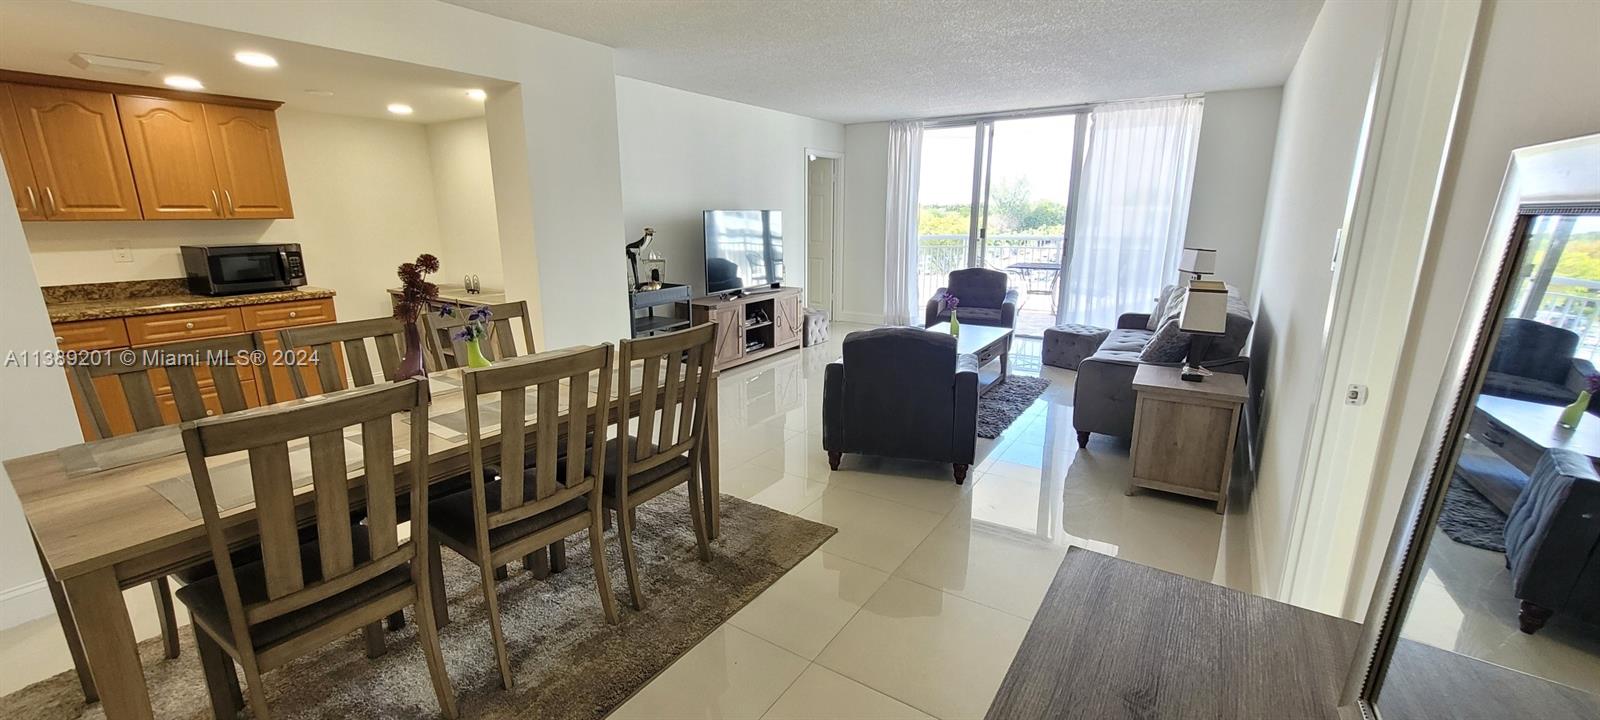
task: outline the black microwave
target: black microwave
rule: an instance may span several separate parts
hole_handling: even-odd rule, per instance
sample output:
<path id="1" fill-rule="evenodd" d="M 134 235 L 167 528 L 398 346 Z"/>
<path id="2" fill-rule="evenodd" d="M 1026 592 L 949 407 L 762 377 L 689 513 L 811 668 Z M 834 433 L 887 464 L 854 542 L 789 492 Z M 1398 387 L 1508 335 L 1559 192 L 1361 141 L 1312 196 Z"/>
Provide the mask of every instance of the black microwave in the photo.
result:
<path id="1" fill-rule="evenodd" d="M 290 289 L 307 284 L 302 253 L 299 244 L 245 244 L 241 245 L 185 246 L 181 248 L 188 287 L 195 294 L 214 296 Z"/>

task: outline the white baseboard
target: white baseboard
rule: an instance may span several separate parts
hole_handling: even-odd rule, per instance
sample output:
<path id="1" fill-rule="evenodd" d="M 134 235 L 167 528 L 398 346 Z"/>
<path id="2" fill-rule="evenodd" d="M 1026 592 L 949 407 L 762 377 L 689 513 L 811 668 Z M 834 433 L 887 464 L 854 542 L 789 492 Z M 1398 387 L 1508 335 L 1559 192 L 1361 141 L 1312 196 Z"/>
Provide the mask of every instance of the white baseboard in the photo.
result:
<path id="1" fill-rule="evenodd" d="M 44 578 L 39 579 L 0 591 L 0 629 L 5 629 L 54 614 L 54 605 Z"/>
<path id="2" fill-rule="evenodd" d="M 841 311 L 836 313 L 833 319 L 839 322 L 851 323 L 867 325 L 884 325 L 884 317 L 880 314 L 845 312 Z"/>

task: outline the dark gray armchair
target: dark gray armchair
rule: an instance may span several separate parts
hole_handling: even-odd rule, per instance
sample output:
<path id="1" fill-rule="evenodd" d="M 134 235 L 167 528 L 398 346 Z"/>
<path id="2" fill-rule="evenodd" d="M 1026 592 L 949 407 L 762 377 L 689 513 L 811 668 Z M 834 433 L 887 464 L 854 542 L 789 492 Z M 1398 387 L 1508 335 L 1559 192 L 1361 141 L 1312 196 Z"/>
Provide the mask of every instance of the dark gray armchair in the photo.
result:
<path id="1" fill-rule="evenodd" d="M 1008 275 L 1004 272 L 982 268 L 970 268 L 950 272 L 946 287 L 939 288 L 928 301 L 925 311 L 925 327 L 949 320 L 949 310 L 944 306 L 947 295 L 958 298 L 958 318 L 963 323 L 1010 328 L 1015 329 L 1015 314 L 1019 296 L 1017 290 L 1008 288 Z"/>
<path id="2" fill-rule="evenodd" d="M 823 442 L 831 467 L 837 470 L 843 453 L 876 455 L 951 463 L 957 484 L 963 483 L 976 451 L 978 380 L 976 359 L 969 355 L 957 355 L 955 337 L 916 328 L 898 327 L 849 333 L 843 342 L 843 358 L 826 366 L 823 400 Z"/>
<path id="3" fill-rule="evenodd" d="M 1511 318 L 1504 321 L 1499 339 L 1491 357 L 1482 392 L 1491 395 L 1554 405 L 1568 405 L 1585 388 L 1586 378 L 1597 370 L 1588 360 L 1574 357 L 1579 344 L 1579 336 L 1574 332 L 1528 319 Z M 1591 413 L 1600 408 L 1600 398 L 1590 404 Z"/>
<path id="4" fill-rule="evenodd" d="M 1509 516 L 1505 532 L 1506 557 L 1515 597 L 1521 600 L 1520 627 L 1524 633 L 1535 633 L 1555 611 L 1564 611 L 1589 624 L 1600 620 L 1600 479 L 1589 457 L 1563 449 L 1550 449 L 1544 454 Z"/>

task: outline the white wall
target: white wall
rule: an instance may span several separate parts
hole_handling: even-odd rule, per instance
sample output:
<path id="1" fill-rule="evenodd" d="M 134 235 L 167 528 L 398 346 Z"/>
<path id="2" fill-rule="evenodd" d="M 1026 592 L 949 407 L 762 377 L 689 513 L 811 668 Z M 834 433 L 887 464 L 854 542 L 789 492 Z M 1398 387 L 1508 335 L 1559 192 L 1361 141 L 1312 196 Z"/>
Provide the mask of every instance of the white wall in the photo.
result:
<path id="1" fill-rule="evenodd" d="M 1219 276 L 1249 295 L 1254 281 L 1258 245 L 1278 123 L 1281 87 L 1206 93 L 1185 245 L 1218 249 Z M 843 272 L 841 282 L 840 319 L 869 323 L 883 322 L 884 310 L 885 225 L 887 192 L 888 123 L 869 123 L 845 126 L 846 164 Z"/>
<path id="2" fill-rule="evenodd" d="M 1253 292 L 1257 256 L 1283 91 L 1280 87 L 1206 93 L 1185 242 L 1185 246 L 1217 249 L 1217 277 L 1239 288 L 1241 295 L 1248 298 Z"/>
<path id="3" fill-rule="evenodd" d="M 441 242 L 427 132 L 418 124 L 280 109 L 278 119 L 295 218 L 288 220 L 128 222 L 34 222 L 23 225 L 41 285 L 181 277 L 183 273 L 179 245 L 242 242 L 300 243 L 306 258 L 309 284 L 335 289 L 338 316 L 351 320 L 389 315 L 387 288 L 396 286 L 395 267 L 423 252 L 440 252 Z M 133 263 L 115 263 L 112 247 L 125 242 L 135 258 Z M 454 269 L 445 265 L 441 275 L 448 281 Z M 481 169 L 487 182 L 487 164 Z"/>
<path id="4" fill-rule="evenodd" d="M 0 461 L 44 451 L 81 441 L 64 373 L 57 367 L 17 366 L 7 365 L 0 369 Z M 14 203 L 0 203 L 0 296 L 0 335 L 8 352 L 51 351 L 56 347 L 24 240 Z M 0 629 L 54 612 L 33 549 L 32 538 L 9 478 L 0 467 Z M 0 178 L 6 174 L 0 166 Z"/>
<path id="5" fill-rule="evenodd" d="M 426 132 L 438 226 L 441 266 L 439 282 L 459 283 L 464 273 L 476 274 L 484 288 L 504 288 L 499 231 L 497 220 L 487 126 L 483 117 L 426 125 Z"/>
<path id="6" fill-rule="evenodd" d="M 627 273 L 623 245 L 639 237 L 647 225 L 657 231 L 649 251 L 659 252 L 667 261 L 667 281 L 690 284 L 697 295 L 704 292 L 704 244 L 702 211 L 713 209 L 781 209 L 784 222 L 785 285 L 806 287 L 806 179 L 805 150 L 810 149 L 838 152 L 845 149 L 842 125 L 715 98 L 620 76 L 616 81 L 617 119 L 622 175 L 624 236 L 598 239 L 610 254 L 609 271 L 624 279 Z"/>
<path id="7" fill-rule="evenodd" d="M 1480 70 L 1467 78 L 1449 166 L 1445 173 L 1434 222 L 1438 224 L 1421 273 L 1417 297 L 1422 311 L 1420 326 L 1413 331 L 1417 348 L 1438 348 L 1438 352 L 1423 352 L 1397 376 L 1396 409 L 1388 424 L 1396 435 L 1378 459 L 1367 552 L 1356 569 L 1354 593 L 1365 596 L 1374 585 L 1384 549 L 1398 511 L 1401 493 L 1420 449 L 1422 430 L 1446 368 L 1445 348 L 1451 346 L 1512 149 L 1600 131 L 1600 94 L 1594 82 L 1593 30 L 1600 26 L 1600 3 L 1527 3 L 1490 1 L 1475 44 Z"/>
<path id="8" fill-rule="evenodd" d="M 885 266 L 889 127 L 887 123 L 851 124 L 845 127 L 845 176 L 843 202 L 844 228 L 841 243 L 841 276 L 837 285 L 838 320 L 871 324 L 883 323 L 885 315 Z"/>
<path id="9" fill-rule="evenodd" d="M 1276 589 L 1284 573 L 1284 552 L 1301 480 L 1300 463 L 1318 389 L 1316 364 L 1321 362 L 1324 325 L 1331 284 L 1330 261 L 1337 231 L 1343 224 L 1359 137 L 1374 69 L 1385 36 L 1390 3 L 1336 0 L 1324 4 L 1284 90 L 1258 258 L 1250 379 L 1256 435 L 1258 466 L 1253 494 L 1247 509 L 1252 524 L 1258 587 Z"/>

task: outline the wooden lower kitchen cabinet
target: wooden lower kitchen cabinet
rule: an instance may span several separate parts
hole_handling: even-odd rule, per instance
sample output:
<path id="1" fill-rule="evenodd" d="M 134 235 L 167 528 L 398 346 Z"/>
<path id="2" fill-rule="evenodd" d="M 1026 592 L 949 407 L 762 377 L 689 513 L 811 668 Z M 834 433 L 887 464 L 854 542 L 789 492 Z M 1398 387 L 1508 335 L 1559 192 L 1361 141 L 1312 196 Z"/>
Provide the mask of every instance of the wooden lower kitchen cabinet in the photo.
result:
<path id="1" fill-rule="evenodd" d="M 279 352 L 276 331 L 289 327 L 331 323 L 336 320 L 332 298 L 315 298 L 261 304 L 54 323 L 57 345 L 63 351 L 142 349 L 181 341 L 257 332 L 267 365 L 260 367 L 240 367 L 239 372 L 247 403 L 250 407 L 292 398 L 291 370 Z M 114 436 L 136 430 L 126 399 L 116 377 L 97 378 L 94 384 Z M 178 415 L 169 384 L 161 371 L 153 371 L 151 381 L 162 416 L 169 423 L 177 423 Z M 197 371 L 203 402 L 212 412 L 222 412 L 208 372 L 203 368 Z M 95 439 L 97 435 L 83 399 L 73 387 L 73 401 L 85 439 Z M 314 365 L 300 368 L 311 392 L 321 392 Z"/>

